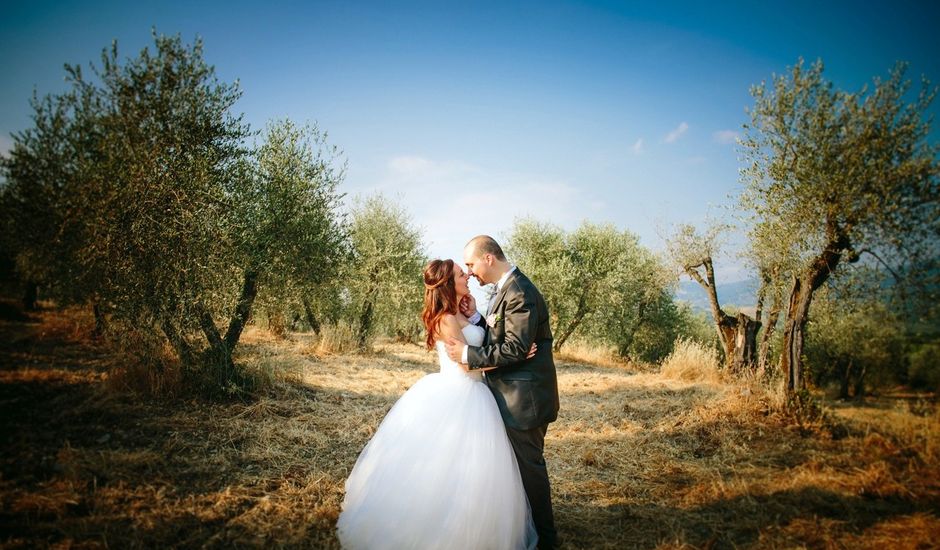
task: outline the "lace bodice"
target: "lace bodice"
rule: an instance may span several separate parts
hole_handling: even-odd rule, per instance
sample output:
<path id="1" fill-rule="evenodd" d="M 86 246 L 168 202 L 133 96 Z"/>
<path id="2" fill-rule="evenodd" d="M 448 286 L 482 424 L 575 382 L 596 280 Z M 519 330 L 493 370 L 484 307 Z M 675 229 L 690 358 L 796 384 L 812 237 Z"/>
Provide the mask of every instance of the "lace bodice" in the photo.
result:
<path id="1" fill-rule="evenodd" d="M 461 366 L 450 359 L 447 354 L 443 341 L 439 341 L 435 344 L 438 352 L 440 369 L 440 373 L 445 374 L 467 377 L 479 381 L 483 380 L 482 372 L 478 371 L 466 372 Z M 476 325 L 470 324 L 462 328 L 462 332 L 466 340 L 468 345 L 480 346 L 483 342 L 485 333 L 483 328 Z"/>

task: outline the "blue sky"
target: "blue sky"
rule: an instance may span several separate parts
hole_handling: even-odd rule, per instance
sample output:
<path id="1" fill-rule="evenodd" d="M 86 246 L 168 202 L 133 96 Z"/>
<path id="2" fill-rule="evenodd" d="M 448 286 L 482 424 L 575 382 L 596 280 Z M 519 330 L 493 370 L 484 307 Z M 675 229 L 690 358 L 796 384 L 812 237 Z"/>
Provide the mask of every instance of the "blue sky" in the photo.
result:
<path id="1" fill-rule="evenodd" d="M 430 255 L 459 258 L 463 242 L 478 232 L 504 236 L 516 217 L 529 215 L 574 229 L 583 219 L 611 223 L 639 234 L 644 245 L 660 250 L 660 234 L 677 222 L 701 223 L 707 216 L 721 216 L 739 185 L 735 138 L 746 118 L 750 86 L 792 66 L 799 57 L 825 60 L 827 76 L 839 87 L 853 90 L 888 72 L 897 59 L 910 62 L 909 77 L 916 81 L 921 74 L 940 83 L 937 29 L 940 2 L 803 2 L 769 3 L 665 2 L 634 5 L 609 2 L 456 3 L 266 2 L 16 2 L 3 2 L 0 23 L 0 151 L 9 149 L 10 133 L 29 126 L 29 99 L 35 87 L 41 94 L 63 90 L 63 64 L 97 61 L 101 49 L 117 38 L 121 54 L 131 56 L 150 43 L 150 30 L 205 40 L 205 56 L 225 81 L 239 80 L 245 93 L 237 107 L 256 129 L 277 116 L 316 122 L 344 152 L 349 165 L 344 190 L 351 196 L 381 191 L 400 200 L 423 230 Z M 719 261 L 719 276 L 729 281 L 747 277 L 740 261 L 730 255 Z"/>

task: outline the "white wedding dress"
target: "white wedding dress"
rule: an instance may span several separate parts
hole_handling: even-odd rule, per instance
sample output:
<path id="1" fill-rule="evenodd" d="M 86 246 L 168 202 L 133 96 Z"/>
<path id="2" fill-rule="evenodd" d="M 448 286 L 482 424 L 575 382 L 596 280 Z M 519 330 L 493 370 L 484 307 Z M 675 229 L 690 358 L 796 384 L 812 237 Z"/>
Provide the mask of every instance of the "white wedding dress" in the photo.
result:
<path id="1" fill-rule="evenodd" d="M 343 547 L 349 549 L 491 549 L 496 550 L 534 548 L 537 538 L 516 460 L 495 400 L 479 371 L 467 373 L 447 356 L 442 342 L 437 342 L 440 372 L 426 375 L 413 385 L 393 406 L 361 453 L 345 484 L 346 493 L 337 525 L 338 537 Z M 481 345 L 484 334 L 482 327 L 468 325 L 462 331 L 470 345 Z"/>

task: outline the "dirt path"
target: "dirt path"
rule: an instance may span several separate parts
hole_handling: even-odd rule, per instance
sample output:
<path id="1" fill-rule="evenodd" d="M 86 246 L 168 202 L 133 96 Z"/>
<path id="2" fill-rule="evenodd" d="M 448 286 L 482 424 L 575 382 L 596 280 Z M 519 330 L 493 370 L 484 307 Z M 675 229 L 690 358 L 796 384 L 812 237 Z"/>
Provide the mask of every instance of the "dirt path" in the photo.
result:
<path id="1" fill-rule="evenodd" d="M 106 374 L 122 364 L 120 357 L 104 353 L 88 339 L 74 315 L 46 310 L 34 322 L 0 321 L 0 542 L 3 547 L 337 547 L 332 529 L 339 511 L 345 476 L 388 408 L 416 380 L 435 369 L 432 356 L 415 347 L 389 345 L 370 356 L 315 357 L 303 334 L 281 341 L 250 330 L 239 361 L 285 381 L 251 403 L 213 404 L 194 399 L 144 397 L 116 390 Z M 935 433 L 927 425 L 933 418 L 897 409 L 888 425 L 875 425 L 843 411 L 841 429 L 803 432 L 773 416 L 760 392 L 742 386 L 671 380 L 619 366 L 568 362 L 559 366 L 563 408 L 560 419 L 550 429 L 546 444 L 558 526 L 566 548 L 824 548 L 930 548 L 938 540 L 940 508 Z"/>

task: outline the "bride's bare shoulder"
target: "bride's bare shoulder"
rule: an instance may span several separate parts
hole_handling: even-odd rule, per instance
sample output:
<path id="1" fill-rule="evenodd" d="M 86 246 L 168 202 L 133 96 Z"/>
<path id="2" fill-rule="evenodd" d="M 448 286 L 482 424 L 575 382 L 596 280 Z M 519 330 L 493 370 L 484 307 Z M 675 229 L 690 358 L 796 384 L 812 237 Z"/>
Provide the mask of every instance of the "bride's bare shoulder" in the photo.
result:
<path id="1" fill-rule="evenodd" d="M 455 315 L 451 314 L 446 314 L 441 318 L 440 327 L 443 336 L 458 338 L 461 334 L 461 327 L 459 321 Z"/>

